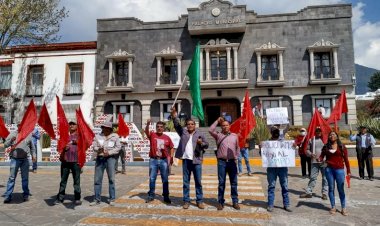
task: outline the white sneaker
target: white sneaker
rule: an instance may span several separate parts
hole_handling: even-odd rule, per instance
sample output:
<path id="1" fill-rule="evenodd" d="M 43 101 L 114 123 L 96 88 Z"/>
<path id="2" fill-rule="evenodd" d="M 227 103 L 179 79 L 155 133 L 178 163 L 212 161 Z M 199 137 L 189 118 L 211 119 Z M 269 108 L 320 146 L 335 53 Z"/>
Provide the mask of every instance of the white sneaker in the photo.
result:
<path id="1" fill-rule="evenodd" d="M 114 200 L 110 201 L 109 202 L 110 207 L 111 206 L 115 206 L 115 204 Z"/>

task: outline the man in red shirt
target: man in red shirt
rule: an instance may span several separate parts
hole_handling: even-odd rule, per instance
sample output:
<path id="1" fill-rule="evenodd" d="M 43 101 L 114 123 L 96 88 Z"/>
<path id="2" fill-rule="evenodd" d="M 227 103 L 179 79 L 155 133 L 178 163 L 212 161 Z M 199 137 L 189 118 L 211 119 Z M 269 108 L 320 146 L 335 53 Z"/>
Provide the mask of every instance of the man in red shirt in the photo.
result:
<path id="1" fill-rule="evenodd" d="M 163 195 L 165 203 L 170 204 L 171 202 L 169 195 L 169 187 L 168 176 L 169 172 L 168 167 L 168 158 L 171 154 L 174 146 L 169 136 L 163 134 L 165 127 L 165 123 L 161 121 L 156 123 L 156 132 L 149 131 L 149 126 L 152 120 L 148 119 L 146 125 L 145 132 L 147 136 L 150 141 L 150 147 L 149 158 L 150 156 L 149 165 L 149 177 L 150 175 L 149 184 L 149 188 L 148 197 L 146 203 L 153 201 L 155 197 L 155 187 L 158 170 L 160 170 L 162 180 L 163 188 Z"/>
<path id="2" fill-rule="evenodd" d="M 54 203 L 56 205 L 63 203 L 65 196 L 65 191 L 67 183 L 68 178 L 71 172 L 73 176 L 73 182 L 75 202 L 73 203 L 76 205 L 81 205 L 81 201 L 80 174 L 81 170 L 78 162 L 77 139 L 78 141 L 77 125 L 74 121 L 69 122 L 70 141 L 62 152 L 60 157 L 61 163 L 61 179 L 59 191 L 57 195 L 56 199 Z"/>

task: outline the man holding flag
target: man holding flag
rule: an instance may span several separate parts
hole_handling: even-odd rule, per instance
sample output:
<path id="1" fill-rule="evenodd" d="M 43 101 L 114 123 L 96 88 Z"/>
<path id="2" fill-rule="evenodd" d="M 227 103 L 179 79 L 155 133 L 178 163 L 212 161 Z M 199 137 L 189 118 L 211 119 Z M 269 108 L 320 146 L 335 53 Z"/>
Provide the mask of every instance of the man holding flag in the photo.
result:
<path id="1" fill-rule="evenodd" d="M 73 121 L 69 121 L 70 131 L 70 137 L 69 135 L 70 140 L 60 155 L 61 165 L 61 179 L 59 191 L 56 199 L 54 203 L 56 205 L 63 203 L 65 196 L 65 191 L 67 183 L 68 178 L 71 172 L 73 176 L 73 180 L 74 194 L 75 199 L 74 204 L 77 205 L 81 205 L 81 200 L 80 175 L 81 171 L 80 167 L 78 163 L 78 149 L 77 145 L 78 141 L 77 124 Z"/>
<path id="2" fill-rule="evenodd" d="M 34 145 L 32 141 L 31 134 L 37 122 L 37 114 L 33 99 L 32 99 L 29 104 L 26 112 L 20 124 L 18 124 L 18 130 L 8 135 L 4 144 L 1 144 L 0 147 L 11 147 L 11 150 L 9 154 L 11 160 L 10 165 L 10 174 L 6 190 L 4 194 L 5 198 L 3 203 L 10 203 L 12 199 L 12 195 L 18 171 L 20 167 L 22 180 L 23 198 L 24 201 L 29 201 L 30 192 L 28 187 L 29 169 L 29 163 L 28 156 L 32 155 L 32 162 L 36 161 L 36 150 Z"/>

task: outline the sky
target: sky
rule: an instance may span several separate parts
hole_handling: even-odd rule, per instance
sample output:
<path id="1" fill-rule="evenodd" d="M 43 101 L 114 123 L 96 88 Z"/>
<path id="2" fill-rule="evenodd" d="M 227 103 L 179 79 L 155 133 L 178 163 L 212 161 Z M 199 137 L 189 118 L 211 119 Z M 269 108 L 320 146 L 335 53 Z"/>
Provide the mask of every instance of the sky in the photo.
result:
<path id="1" fill-rule="evenodd" d="M 146 22 L 150 21 L 177 20 L 181 14 L 187 14 L 187 8 L 191 8 L 198 7 L 203 0 L 61 0 L 61 5 L 65 7 L 69 12 L 69 16 L 63 20 L 59 34 L 61 38 L 60 42 L 96 41 L 96 19 L 120 17 L 135 17 Z M 380 7 L 380 0 L 276 0 L 230 0 L 231 3 L 247 6 L 247 10 L 252 10 L 261 15 L 277 13 L 293 13 L 311 5 L 320 5 L 346 3 L 352 4 L 353 8 L 352 26 L 354 39 L 355 63 L 380 70 L 380 15 L 379 11 Z"/>

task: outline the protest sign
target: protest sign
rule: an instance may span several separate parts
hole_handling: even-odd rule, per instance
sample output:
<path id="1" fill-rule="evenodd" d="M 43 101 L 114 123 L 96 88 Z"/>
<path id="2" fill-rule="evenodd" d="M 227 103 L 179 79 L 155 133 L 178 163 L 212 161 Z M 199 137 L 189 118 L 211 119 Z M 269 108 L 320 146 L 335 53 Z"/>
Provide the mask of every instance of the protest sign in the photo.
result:
<path id="1" fill-rule="evenodd" d="M 173 143 L 175 149 L 177 149 L 180 141 L 180 135 L 179 137 L 178 133 L 174 132 L 164 132 L 165 135 L 169 136 Z"/>
<path id="2" fill-rule="evenodd" d="M 261 143 L 262 168 L 263 167 L 295 167 L 295 150 L 293 146 L 294 141 L 265 141 Z"/>
<path id="3" fill-rule="evenodd" d="M 266 109 L 267 123 L 267 125 L 286 124 L 289 124 L 288 116 L 288 112 L 286 107 L 281 107 L 277 108 L 270 108 Z"/>

